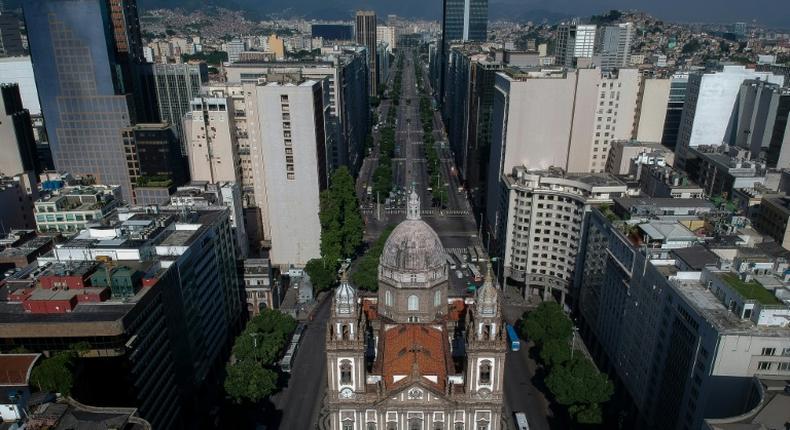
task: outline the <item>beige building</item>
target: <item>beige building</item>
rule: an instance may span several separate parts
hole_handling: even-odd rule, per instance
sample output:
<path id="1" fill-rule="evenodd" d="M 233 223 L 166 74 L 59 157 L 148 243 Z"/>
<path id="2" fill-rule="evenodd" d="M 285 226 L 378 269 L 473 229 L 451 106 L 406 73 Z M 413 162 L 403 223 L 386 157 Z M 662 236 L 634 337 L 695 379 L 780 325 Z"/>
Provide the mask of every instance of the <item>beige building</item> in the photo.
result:
<path id="1" fill-rule="evenodd" d="M 224 182 L 240 183 L 240 176 L 236 134 L 233 126 L 235 113 L 231 110 L 233 106 L 228 97 L 197 97 L 191 103 L 191 109 L 186 115 L 184 121 L 184 134 L 187 140 L 187 151 L 190 169 L 190 176 L 193 181 L 206 181 L 211 183 Z"/>
<path id="2" fill-rule="evenodd" d="M 616 140 L 611 143 L 611 148 L 607 159 L 606 172 L 616 175 L 624 175 L 633 174 L 637 177 L 639 176 L 636 171 L 639 164 L 645 164 L 672 165 L 674 155 L 671 150 L 658 143 L 650 142 L 644 142 L 636 140 Z"/>
<path id="3" fill-rule="evenodd" d="M 502 430 L 504 370 L 507 345 L 498 290 L 494 286 L 489 272 L 486 281 L 472 299 L 448 292 L 448 269 L 445 251 L 435 231 L 420 218 L 419 197 L 412 191 L 407 210 L 407 219 L 398 225 L 387 240 L 380 260 L 378 292 L 376 296 L 359 294 L 345 279 L 334 295 L 326 337 L 327 371 L 326 421 L 333 430 L 447 429 L 462 430 Z M 462 348 L 463 354 L 454 354 L 454 348 Z M 373 356 L 366 355 L 366 351 L 375 351 Z"/>
<path id="4" fill-rule="evenodd" d="M 284 40 L 280 38 L 275 34 L 273 34 L 267 38 L 267 51 L 274 53 L 277 60 L 281 60 L 285 58 L 285 47 Z"/>
<path id="5" fill-rule="evenodd" d="M 392 26 L 386 26 L 378 25 L 376 28 L 377 42 L 384 42 L 388 44 L 387 51 L 392 53 L 392 50 L 397 48 L 396 44 L 397 40 L 397 28 Z"/>
<path id="6" fill-rule="evenodd" d="M 636 140 L 644 142 L 661 142 L 662 139 L 669 98 L 671 79 L 660 79 L 650 78 L 643 80 L 641 89 L 637 115 L 638 120 L 636 129 L 632 135 Z"/>

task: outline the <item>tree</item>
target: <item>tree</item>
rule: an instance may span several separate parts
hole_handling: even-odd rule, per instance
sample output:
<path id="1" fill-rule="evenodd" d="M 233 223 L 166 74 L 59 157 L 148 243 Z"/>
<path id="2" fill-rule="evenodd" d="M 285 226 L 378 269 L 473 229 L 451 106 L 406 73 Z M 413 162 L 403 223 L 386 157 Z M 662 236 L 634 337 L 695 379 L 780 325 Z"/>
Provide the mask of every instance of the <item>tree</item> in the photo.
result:
<path id="1" fill-rule="evenodd" d="M 566 337 L 565 339 L 550 339 L 546 341 L 540 349 L 540 358 L 543 363 L 550 367 L 562 364 L 570 360 L 571 356 L 571 350 Z"/>
<path id="2" fill-rule="evenodd" d="M 225 392 L 237 403 L 243 403 L 244 401 L 257 402 L 272 394 L 277 387 L 277 374 L 272 370 L 263 367 L 254 361 L 247 360 L 243 360 L 227 365 L 226 370 L 227 374 L 224 383 Z"/>
<path id="3" fill-rule="evenodd" d="M 42 391 L 60 393 L 63 395 L 69 395 L 73 386 L 73 372 L 74 362 L 77 355 L 75 351 L 65 351 L 59 352 L 48 358 L 43 359 L 31 372 L 31 383 L 36 386 Z"/>
<path id="4" fill-rule="evenodd" d="M 532 339 L 538 346 L 542 346 L 545 342 L 552 339 L 562 340 L 566 340 L 572 335 L 572 323 L 563 311 L 560 305 L 555 302 L 542 302 L 535 310 L 528 313 L 526 318 L 522 320 L 520 328 L 522 338 L 528 339 Z"/>
<path id="5" fill-rule="evenodd" d="M 613 385 L 606 375 L 598 371 L 592 363 L 586 357 L 579 356 L 563 365 L 554 366 L 546 379 L 546 384 L 559 403 L 568 407 L 573 419 L 578 422 L 597 423 L 601 422 L 601 417 L 599 404 L 608 401 L 614 391 Z"/>
<path id="6" fill-rule="evenodd" d="M 378 285 L 378 272 L 379 260 L 385 244 L 394 227 L 390 226 L 385 229 L 377 240 L 371 246 L 357 264 L 351 276 L 352 281 L 356 287 L 362 289 L 370 291 L 377 291 Z"/>
<path id="7" fill-rule="evenodd" d="M 320 249 L 324 262 L 333 264 L 332 270 L 336 269 L 339 260 L 352 256 L 356 251 L 362 242 L 364 227 L 354 187 L 354 180 L 347 168 L 343 166 L 336 170 L 331 179 L 330 187 L 322 192 L 320 196 L 320 211 L 319 216 L 322 228 Z"/>
<path id="8" fill-rule="evenodd" d="M 272 365 L 281 354 L 288 340 L 296 327 L 296 321 L 291 317 L 276 310 L 264 309 L 259 315 L 250 320 L 242 333 L 236 338 L 233 348 L 233 354 L 236 360 L 251 360 L 266 365 Z"/>
<path id="9" fill-rule="evenodd" d="M 334 284 L 336 280 L 336 262 L 328 262 L 319 258 L 309 260 L 304 269 L 309 276 L 315 291 L 318 292 L 330 289 Z"/>

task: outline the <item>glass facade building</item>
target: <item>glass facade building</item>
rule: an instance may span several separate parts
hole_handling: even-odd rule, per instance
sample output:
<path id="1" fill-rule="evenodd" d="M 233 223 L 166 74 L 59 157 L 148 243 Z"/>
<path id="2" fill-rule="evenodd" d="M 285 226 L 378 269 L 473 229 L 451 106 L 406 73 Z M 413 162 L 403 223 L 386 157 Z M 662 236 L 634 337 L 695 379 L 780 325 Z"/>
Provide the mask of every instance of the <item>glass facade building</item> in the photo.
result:
<path id="1" fill-rule="evenodd" d="M 35 78 L 55 167 L 73 174 L 94 175 L 99 183 L 121 186 L 124 200 L 131 196 L 131 185 L 123 146 L 122 129 L 128 127 L 134 122 L 131 98 L 124 89 L 123 68 L 116 55 L 115 32 L 108 3 L 101 0 L 29 0 L 23 5 Z"/>

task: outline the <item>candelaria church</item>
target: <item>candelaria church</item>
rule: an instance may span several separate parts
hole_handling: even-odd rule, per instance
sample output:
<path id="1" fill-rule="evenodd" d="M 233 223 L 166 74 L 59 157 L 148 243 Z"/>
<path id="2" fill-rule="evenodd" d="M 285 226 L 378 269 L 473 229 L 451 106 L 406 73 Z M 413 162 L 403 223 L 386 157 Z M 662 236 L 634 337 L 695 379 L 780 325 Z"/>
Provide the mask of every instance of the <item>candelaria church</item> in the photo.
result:
<path id="1" fill-rule="evenodd" d="M 345 278 L 335 293 L 326 337 L 329 418 L 332 430 L 497 430 L 502 428 L 503 382 L 504 364 L 507 345 L 498 292 L 492 283 L 490 273 L 474 297 L 448 293 L 449 270 L 445 251 L 436 232 L 420 218 L 420 202 L 413 190 L 408 203 L 406 219 L 395 228 L 388 239 L 381 255 L 378 274 L 378 291 L 376 296 L 359 294 Z"/>

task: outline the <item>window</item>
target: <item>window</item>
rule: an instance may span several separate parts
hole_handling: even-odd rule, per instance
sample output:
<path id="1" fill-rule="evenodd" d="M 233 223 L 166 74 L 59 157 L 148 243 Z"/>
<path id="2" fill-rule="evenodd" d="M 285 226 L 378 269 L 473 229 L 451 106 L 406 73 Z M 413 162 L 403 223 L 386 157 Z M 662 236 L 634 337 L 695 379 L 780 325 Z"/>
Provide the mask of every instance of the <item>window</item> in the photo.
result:
<path id="1" fill-rule="evenodd" d="M 772 348 L 764 347 L 763 349 L 762 347 L 762 351 L 761 355 L 766 356 L 770 356 L 775 355 L 776 348 Z"/>
<path id="2" fill-rule="evenodd" d="M 486 421 L 479 421 L 477 424 L 477 430 L 489 430 L 489 423 Z"/>
<path id="3" fill-rule="evenodd" d="M 485 385 L 491 384 L 491 362 L 487 360 L 480 363 L 479 374 L 479 380 L 480 384 L 487 384 Z"/>
<path id="4" fill-rule="evenodd" d="M 345 421 L 343 421 L 343 430 L 354 430 L 353 421 L 347 420 Z"/>
<path id="5" fill-rule="evenodd" d="M 392 306 L 392 304 L 393 300 L 391 291 L 387 290 L 385 293 L 385 305 L 388 306 Z"/>
<path id="6" fill-rule="evenodd" d="M 773 362 L 759 362 L 758 365 L 758 370 L 771 370 Z"/>
<path id="7" fill-rule="evenodd" d="M 340 380 L 341 384 L 352 384 L 352 368 L 350 360 L 342 360 L 340 366 Z"/>
<path id="8" fill-rule="evenodd" d="M 437 307 L 441 305 L 441 292 L 437 290 L 434 295 L 434 307 Z"/>
<path id="9" fill-rule="evenodd" d="M 423 424 L 422 420 L 418 418 L 411 418 L 413 419 L 409 419 L 408 428 L 410 430 L 423 430 L 422 424 Z"/>
<path id="10" fill-rule="evenodd" d="M 410 295 L 408 299 L 407 307 L 409 311 L 418 311 L 419 309 L 419 298 L 415 295 Z"/>

